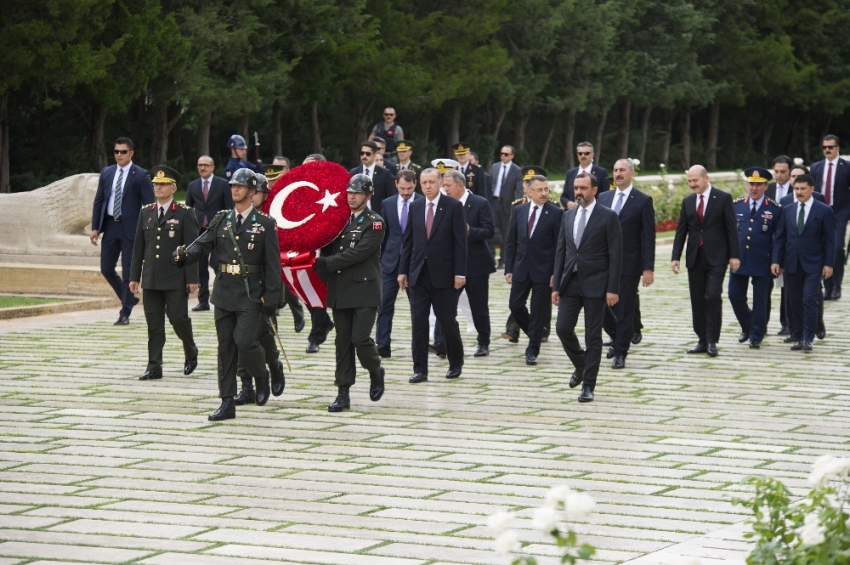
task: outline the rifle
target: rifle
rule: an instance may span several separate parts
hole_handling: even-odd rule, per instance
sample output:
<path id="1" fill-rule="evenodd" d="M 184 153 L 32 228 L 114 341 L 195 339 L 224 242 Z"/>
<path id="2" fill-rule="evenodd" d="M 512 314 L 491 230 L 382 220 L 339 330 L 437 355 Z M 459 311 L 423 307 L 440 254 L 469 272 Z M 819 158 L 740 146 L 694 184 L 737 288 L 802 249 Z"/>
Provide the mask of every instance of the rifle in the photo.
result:
<path id="1" fill-rule="evenodd" d="M 262 164 L 262 162 L 260 158 L 260 144 L 257 131 L 255 131 L 253 135 L 254 135 L 255 150 L 255 160 L 257 164 Z"/>

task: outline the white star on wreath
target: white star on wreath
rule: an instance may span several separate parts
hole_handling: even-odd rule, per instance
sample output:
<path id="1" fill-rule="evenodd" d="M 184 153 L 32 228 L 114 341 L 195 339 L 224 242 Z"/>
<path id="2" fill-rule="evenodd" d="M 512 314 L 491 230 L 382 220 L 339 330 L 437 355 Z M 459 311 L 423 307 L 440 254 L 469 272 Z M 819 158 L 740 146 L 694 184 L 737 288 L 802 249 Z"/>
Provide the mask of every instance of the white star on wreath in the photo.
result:
<path id="1" fill-rule="evenodd" d="M 327 190 L 325 190 L 325 196 L 315 203 L 323 205 L 322 212 L 323 214 L 330 206 L 337 207 L 336 198 L 340 193 L 333 195 Z"/>

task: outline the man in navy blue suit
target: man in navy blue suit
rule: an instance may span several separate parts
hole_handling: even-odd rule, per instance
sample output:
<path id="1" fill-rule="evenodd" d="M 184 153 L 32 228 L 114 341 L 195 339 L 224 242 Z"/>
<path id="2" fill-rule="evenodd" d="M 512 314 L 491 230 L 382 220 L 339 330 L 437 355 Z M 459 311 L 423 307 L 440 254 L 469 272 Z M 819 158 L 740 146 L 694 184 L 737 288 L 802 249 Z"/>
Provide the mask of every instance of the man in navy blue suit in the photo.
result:
<path id="1" fill-rule="evenodd" d="M 644 287 L 650 286 L 654 281 L 655 245 L 655 216 L 652 198 L 634 188 L 632 182 L 635 175 L 634 164 L 630 159 L 620 159 L 615 163 L 613 172 L 616 189 L 601 193 L 597 199 L 600 205 L 614 210 L 619 219 L 623 243 L 623 255 L 619 291 L 619 299 L 615 307 L 606 307 L 604 325 L 605 331 L 613 338 L 613 343 L 606 357 L 613 358 L 612 369 L 623 369 L 634 334 L 634 315 L 639 283 L 642 279 Z"/>
<path id="2" fill-rule="evenodd" d="M 841 296 L 841 286 L 844 274 L 845 254 L 845 240 L 848 221 L 850 221 L 850 163 L 839 157 L 840 151 L 840 139 L 834 135 L 828 135 L 823 138 L 822 148 L 825 159 L 811 164 L 811 174 L 815 183 L 815 190 L 823 195 L 826 204 L 832 208 L 835 220 L 835 246 L 834 275 L 824 281 L 824 299 L 829 300 L 838 300 Z"/>
<path id="3" fill-rule="evenodd" d="M 376 164 L 378 150 L 378 146 L 372 141 L 367 141 L 362 144 L 360 154 L 361 165 L 353 168 L 349 171 L 351 175 L 364 174 L 368 176 L 373 182 L 373 194 L 369 204 L 372 210 L 382 216 L 382 204 L 385 199 L 397 193 L 394 178 L 390 171 Z"/>
<path id="4" fill-rule="evenodd" d="M 579 173 L 593 174 L 597 180 L 598 192 L 597 194 L 601 194 L 609 190 L 610 186 L 607 170 L 594 164 L 594 148 L 592 144 L 586 141 L 578 143 L 576 151 L 579 165 L 568 170 L 566 174 L 566 178 L 561 198 L 561 203 L 565 210 L 570 210 L 578 206 L 575 199 L 574 188 L 574 182 Z"/>
<path id="5" fill-rule="evenodd" d="M 386 199 L 382 207 L 386 234 L 383 241 L 381 255 L 382 291 L 382 305 L 378 312 L 376 339 L 378 351 L 382 358 L 391 358 L 391 335 L 395 304 L 399 290 L 398 275 L 398 266 L 402 248 L 403 235 L 409 223 L 411 203 L 422 197 L 416 193 L 416 171 L 409 169 L 401 169 L 395 182 L 398 193 Z"/>
<path id="6" fill-rule="evenodd" d="M 818 309 L 821 277 L 828 280 L 832 275 L 836 257 L 835 218 L 830 206 L 814 199 L 815 181 L 810 174 L 799 175 L 794 182 L 794 191 L 797 202 L 784 209 L 774 239 L 774 262 L 770 268 L 775 277 L 784 272 L 789 312 L 789 336 L 797 339 L 791 349 L 797 351 L 811 351 L 818 320 Z"/>
<path id="7" fill-rule="evenodd" d="M 446 379 L 454 379 L 460 376 L 463 363 L 463 346 L 456 318 L 459 292 L 464 285 L 467 273 L 467 237 L 463 206 L 460 202 L 440 193 L 441 174 L 434 168 L 422 170 L 420 180 L 425 198 L 416 200 L 410 207 L 409 225 L 404 233 L 402 252 L 398 269 L 398 280 L 401 290 L 411 290 L 412 340 L 414 374 L 408 382 L 417 383 L 428 381 L 429 312 L 432 306 L 438 321 L 440 321 L 449 364 Z"/>
<path id="8" fill-rule="evenodd" d="M 134 305 L 139 301 L 129 289 L 132 254 L 137 222 L 142 206 L 154 202 L 153 186 L 149 172 L 132 163 L 134 144 L 129 138 L 120 137 L 115 141 L 114 152 L 116 165 L 105 167 L 101 172 L 97 191 L 94 199 L 90 240 L 96 247 L 99 235 L 103 235 L 101 246 L 101 272 L 122 302 L 122 306 L 116 325 L 127 325 Z M 115 269 L 120 255 L 122 264 L 122 276 L 118 275 Z"/>

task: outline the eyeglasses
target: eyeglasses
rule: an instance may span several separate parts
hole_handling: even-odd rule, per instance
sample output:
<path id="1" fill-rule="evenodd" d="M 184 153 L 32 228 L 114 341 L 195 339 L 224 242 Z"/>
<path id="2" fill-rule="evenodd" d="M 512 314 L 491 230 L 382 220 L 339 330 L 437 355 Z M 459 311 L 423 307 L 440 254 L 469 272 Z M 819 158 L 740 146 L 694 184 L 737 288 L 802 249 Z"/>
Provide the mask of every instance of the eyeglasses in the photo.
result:
<path id="1" fill-rule="evenodd" d="M 501 152 L 501 155 L 504 156 L 510 156 L 513 154 L 511 153 L 505 152 Z"/>
<path id="2" fill-rule="evenodd" d="M 384 113 L 383 115 L 386 117 L 390 117 L 395 116 L 395 114 L 389 113 Z"/>
<path id="3" fill-rule="evenodd" d="M 821 148 L 823 148 L 823 150 L 832 150 L 837 148 L 837 146 L 835 145 L 825 145 Z"/>
<path id="4" fill-rule="evenodd" d="M 196 165 L 200 168 L 201 167 L 210 167 L 214 166 L 211 164 L 202 163 L 198 163 L 198 165 Z"/>
<path id="5" fill-rule="evenodd" d="M 362 156 L 369 156 L 373 155 L 373 152 L 361 151 L 360 154 Z"/>
<path id="6" fill-rule="evenodd" d="M 577 155 L 582 156 L 588 156 L 592 154 L 593 153 L 588 151 L 586 152 L 577 152 Z"/>
<path id="7" fill-rule="evenodd" d="M 545 187 L 543 188 L 529 189 L 530 192 L 535 193 L 546 193 L 550 191 L 549 187 Z"/>
<path id="8" fill-rule="evenodd" d="M 125 149 L 121 150 L 122 149 L 115 149 L 114 152 L 114 154 L 119 155 L 119 154 L 124 155 L 129 153 L 129 150 Z"/>

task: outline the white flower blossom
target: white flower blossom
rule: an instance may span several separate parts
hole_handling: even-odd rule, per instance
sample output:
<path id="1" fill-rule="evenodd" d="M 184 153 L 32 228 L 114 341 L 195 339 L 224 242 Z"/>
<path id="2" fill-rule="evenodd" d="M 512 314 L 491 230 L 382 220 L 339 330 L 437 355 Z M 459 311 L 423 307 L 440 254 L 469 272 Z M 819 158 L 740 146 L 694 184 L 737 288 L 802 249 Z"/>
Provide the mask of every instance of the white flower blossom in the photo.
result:
<path id="1" fill-rule="evenodd" d="M 533 527 L 538 530 L 544 533 L 551 533 L 559 528 L 560 520 L 557 510 L 549 506 L 543 506 L 535 509 L 533 520 Z"/>
<path id="2" fill-rule="evenodd" d="M 664 163 L 660 163 L 659 166 L 659 168 L 663 170 L 666 169 L 666 165 Z"/>
<path id="3" fill-rule="evenodd" d="M 585 493 L 571 493 L 568 497 L 566 503 L 566 511 L 568 520 L 576 520 L 584 518 L 591 514 L 595 507 L 595 500 L 589 495 Z"/>
<path id="4" fill-rule="evenodd" d="M 631 159 L 632 164 L 635 166 L 639 166 L 641 163 L 639 159 Z"/>
<path id="5" fill-rule="evenodd" d="M 506 530 L 499 535 L 495 540 L 496 553 L 509 555 L 518 552 L 521 547 L 517 534 L 512 530 Z"/>
<path id="6" fill-rule="evenodd" d="M 802 158 L 796 157 L 793 159 L 793 163 L 796 165 L 803 165 L 804 161 Z"/>
<path id="7" fill-rule="evenodd" d="M 566 503 L 568 496 L 572 493 L 572 489 L 567 484 L 563 484 L 551 488 L 547 493 L 545 499 L 545 504 L 550 507 L 558 509 L 559 508 L 563 508 Z"/>
<path id="8" fill-rule="evenodd" d="M 850 477 L 850 458 L 837 458 L 828 454 L 820 457 L 814 462 L 808 481 L 814 486 L 825 486 L 834 479 Z"/>
<path id="9" fill-rule="evenodd" d="M 511 526 L 515 517 L 513 513 L 505 512 L 497 512 L 489 517 L 487 525 L 490 528 L 495 531 L 497 535 L 502 533 L 509 529 Z"/>
<path id="10" fill-rule="evenodd" d="M 815 514 L 808 514 L 805 518 L 803 527 L 799 530 L 800 539 L 803 545 L 812 546 L 819 545 L 825 542 L 825 527 L 821 525 L 818 516 Z"/>

